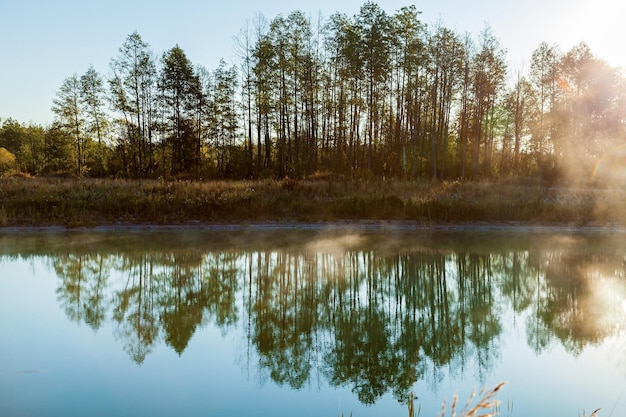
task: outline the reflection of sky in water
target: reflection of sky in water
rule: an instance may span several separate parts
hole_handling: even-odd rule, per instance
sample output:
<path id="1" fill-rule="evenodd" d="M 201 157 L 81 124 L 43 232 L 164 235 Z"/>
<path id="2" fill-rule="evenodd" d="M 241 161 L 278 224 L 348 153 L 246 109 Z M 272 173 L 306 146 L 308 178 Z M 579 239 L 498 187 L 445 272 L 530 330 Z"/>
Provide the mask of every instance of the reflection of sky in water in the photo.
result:
<path id="1" fill-rule="evenodd" d="M 0 415 L 127 416 L 215 415 L 332 416 L 343 414 L 347 416 L 405 415 L 406 407 L 387 394 L 373 406 L 363 406 L 349 388 L 329 388 L 322 370 L 313 368 L 310 379 L 300 391 L 277 386 L 263 369 L 259 369 L 259 358 L 253 346 L 249 350 L 246 336 L 245 297 L 237 293 L 238 323 L 224 330 L 211 323 L 197 328 L 181 356 L 165 344 L 162 332 L 141 366 L 133 363 L 123 348 L 124 342 L 116 338 L 115 325 L 108 310 L 106 323 L 96 331 L 85 324 L 69 321 L 59 303 L 57 291 L 60 281 L 47 259 L 38 257 L 25 260 L 0 259 Z M 489 353 L 493 359 L 492 369 L 485 374 L 476 370 L 476 352 L 470 348 L 463 359 L 441 369 L 428 368 L 423 379 L 414 385 L 422 416 L 435 416 L 441 409 L 441 401 L 458 391 L 460 404 L 464 405 L 472 388 L 485 384 L 490 387 L 503 380 L 509 381 L 500 395 L 502 415 L 507 415 L 508 401 L 513 403 L 512 415 L 558 415 L 575 416 L 602 406 L 602 415 L 626 415 L 626 400 L 623 394 L 626 386 L 626 336 L 621 332 L 605 338 L 599 346 L 586 346 L 578 356 L 568 353 L 554 337 L 538 355 L 529 348 L 526 327 L 533 318 L 532 308 L 516 316 L 507 305 L 499 307 L 502 332 L 492 343 L 498 351 Z M 591 303 L 619 303 L 625 286 L 600 266 L 586 273 L 598 285 L 588 292 Z M 107 285 L 118 288 L 128 279 L 119 271 L 112 271 Z M 453 275 L 455 266 L 447 261 L 445 268 L 448 278 Z M 624 310 L 612 313 L 615 321 L 624 320 Z M 313 355 L 321 368 L 324 362 L 317 352 Z M 361 287 L 358 291 L 362 303 L 366 294 Z M 450 284 L 453 294 L 458 289 Z"/>
<path id="2" fill-rule="evenodd" d="M 260 381 L 253 363 L 248 365 L 236 350 L 246 343 L 239 328 L 223 337 L 222 330 L 210 325 L 198 330 L 181 356 L 159 340 L 142 365 L 133 364 L 114 336 L 114 326 L 109 320 L 96 332 L 84 324 L 70 323 L 59 307 L 55 292 L 58 285 L 58 278 L 43 262 L 37 261 L 1 261 L 3 274 L 0 278 L 0 331 L 3 335 L 0 350 L 0 415 L 31 415 L 90 416 L 259 415 L 276 416 L 311 415 L 349 415 L 352 410 L 362 410 L 357 415 L 373 415 L 382 408 L 402 409 L 393 398 L 386 398 L 374 407 L 365 409 L 347 389 L 331 390 L 309 385 L 298 392 L 280 388 L 270 381 Z"/>

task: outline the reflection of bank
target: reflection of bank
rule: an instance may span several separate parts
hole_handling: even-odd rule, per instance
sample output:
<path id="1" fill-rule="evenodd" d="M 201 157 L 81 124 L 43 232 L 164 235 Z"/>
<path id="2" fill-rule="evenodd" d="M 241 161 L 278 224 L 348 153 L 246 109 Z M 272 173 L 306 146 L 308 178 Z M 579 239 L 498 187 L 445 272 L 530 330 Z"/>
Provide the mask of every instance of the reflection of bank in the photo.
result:
<path id="1" fill-rule="evenodd" d="M 506 246 L 510 239 L 462 234 L 455 237 L 411 236 L 404 240 L 376 234 L 364 234 L 355 239 L 352 231 L 350 240 L 340 235 L 334 245 L 329 237 L 302 239 L 299 245 L 269 244 L 267 240 L 249 241 L 245 249 L 232 245 L 204 247 L 199 243 L 172 245 L 169 239 L 162 246 L 75 254 L 57 253 L 50 256 L 60 279 L 59 301 L 68 300 L 78 308 L 65 311 L 74 321 L 87 319 L 80 309 L 103 309 L 117 325 L 116 335 L 133 361 L 141 363 L 157 343 L 163 342 L 182 355 L 195 332 L 209 324 L 227 332 L 233 327 L 246 328 L 248 361 L 257 365 L 262 381 L 267 377 L 279 385 L 300 388 L 319 375 L 332 386 L 349 387 L 363 403 L 372 404 L 389 392 L 404 402 L 418 380 L 436 387 L 447 374 L 471 373 L 484 383 L 500 359 L 502 333 L 510 326 L 504 317 L 529 317 L 526 327 L 527 342 L 535 352 L 543 352 L 550 344 L 559 343 L 574 355 L 623 331 L 625 288 L 622 244 L 606 245 L 583 238 L 554 239 L 537 237 Z M 103 296 L 85 297 L 97 288 L 107 288 Z M 101 277 L 122 277 L 108 280 L 106 286 Z"/>

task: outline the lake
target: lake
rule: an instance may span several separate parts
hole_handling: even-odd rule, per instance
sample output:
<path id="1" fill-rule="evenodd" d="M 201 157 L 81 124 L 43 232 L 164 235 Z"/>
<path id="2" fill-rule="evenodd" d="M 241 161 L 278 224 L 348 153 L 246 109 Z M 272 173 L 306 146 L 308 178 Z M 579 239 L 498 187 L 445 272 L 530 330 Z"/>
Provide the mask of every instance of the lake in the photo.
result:
<path id="1" fill-rule="evenodd" d="M 622 233 L 559 233 L 553 231 L 413 231 L 408 228 L 270 228 L 110 232 L 0 233 L 0 416 L 406 416 L 411 402 L 420 416 L 436 416 L 456 392 L 462 407 L 473 390 L 508 382 L 498 394 L 501 416 L 580 416 L 601 407 L 601 416 L 626 416 L 626 236 Z"/>

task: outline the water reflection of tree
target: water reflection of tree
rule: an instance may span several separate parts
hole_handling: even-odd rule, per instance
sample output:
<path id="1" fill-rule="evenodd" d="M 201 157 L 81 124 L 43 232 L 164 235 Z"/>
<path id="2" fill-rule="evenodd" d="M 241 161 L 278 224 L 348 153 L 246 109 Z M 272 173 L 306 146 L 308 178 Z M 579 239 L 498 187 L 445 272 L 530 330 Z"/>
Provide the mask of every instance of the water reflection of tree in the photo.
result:
<path id="1" fill-rule="evenodd" d="M 202 259 L 200 255 L 192 253 L 187 255 L 183 254 L 169 255 L 163 260 L 163 264 L 157 277 L 159 284 L 158 304 L 159 312 L 159 319 L 165 333 L 165 342 L 170 346 L 180 355 L 186 348 L 189 340 L 202 321 L 204 308 L 207 303 L 208 295 L 205 290 L 206 286 L 203 283 L 201 271 Z"/>
<path id="2" fill-rule="evenodd" d="M 349 386 L 362 402 L 370 404 L 389 391 L 400 401 L 405 401 L 417 380 L 429 380 L 434 387 L 446 373 L 458 374 L 475 368 L 481 384 L 499 359 L 499 338 L 505 325 L 502 313 L 510 307 L 517 317 L 525 317 L 529 345 L 539 353 L 555 339 L 574 353 L 615 333 L 624 326 L 624 262 L 621 254 L 600 254 L 538 246 L 508 251 L 501 247 L 476 250 L 469 248 L 421 248 L 392 253 L 364 247 L 328 252 L 303 248 L 250 250 L 246 249 L 142 251 L 130 254 L 58 256 L 53 263 L 61 281 L 58 291 L 59 300 L 70 320 L 83 321 L 98 330 L 109 308 L 117 326 L 116 334 L 133 360 L 141 364 L 160 338 L 181 355 L 198 329 L 210 322 L 225 331 L 240 323 L 245 326 L 250 351 L 249 360 L 258 364 L 259 372 L 277 383 L 300 389 L 318 374 L 334 386 Z M 115 269 L 124 279 L 111 291 L 108 278 Z M 609 286 L 619 298 L 602 300 L 600 288 Z M 610 315 L 598 305 L 605 305 L 621 312 Z"/>
<path id="3" fill-rule="evenodd" d="M 112 317 L 117 324 L 116 334 L 133 360 L 142 364 L 162 332 L 165 342 L 181 355 L 196 330 L 207 319 L 225 328 L 237 322 L 236 295 L 240 290 L 246 273 L 241 266 L 251 264 L 249 276 L 251 340 L 260 358 L 260 365 L 275 382 L 300 389 L 310 378 L 312 367 L 321 351 L 330 384 L 350 386 L 364 403 L 373 403 L 390 389 L 398 399 L 406 398 L 413 383 L 424 374 L 428 362 L 434 370 L 464 359 L 467 341 L 473 342 L 482 353 L 498 329 L 487 322 L 485 330 L 474 321 L 492 317 L 487 283 L 478 284 L 483 278 L 464 281 L 453 273 L 451 279 L 458 282 L 450 288 L 447 275 L 448 255 L 435 253 L 383 257 L 373 252 L 349 252 L 342 256 L 319 253 L 264 252 L 248 253 L 227 252 L 206 255 L 158 254 L 127 256 L 108 262 L 123 270 L 124 287 L 114 292 Z M 68 305 L 74 306 L 86 287 L 96 287 L 90 282 L 99 282 L 95 277 L 106 275 L 84 266 L 84 259 L 70 259 L 57 271 L 62 278 Z M 475 269 L 460 261 L 457 273 Z M 68 308 L 68 317 L 78 314 Z M 473 297 L 468 303 L 465 298 L 466 293 Z"/>
<path id="4" fill-rule="evenodd" d="M 499 347 L 494 343 L 501 332 L 501 300 L 495 298 L 496 284 L 493 280 L 493 257 L 489 255 L 467 254 L 458 254 L 457 258 L 459 283 L 459 305 L 465 310 L 462 315 L 464 333 L 461 339 L 468 340 L 473 345 L 478 365 L 478 371 L 482 383 L 486 373 L 490 371 L 499 353 Z"/>
<path id="5" fill-rule="evenodd" d="M 272 379 L 280 384 L 287 384 L 293 388 L 301 388 L 309 379 L 312 361 L 311 356 L 316 350 L 314 344 L 314 333 L 318 326 L 319 317 L 315 313 L 319 304 L 316 298 L 316 280 L 311 278 L 315 276 L 314 265 L 306 260 L 288 253 L 280 253 L 270 254 L 266 252 L 255 254 L 256 260 L 256 279 L 252 278 L 250 290 L 253 301 L 249 314 L 252 330 L 251 338 L 259 354 L 261 367 L 267 369 Z"/>
<path id="6" fill-rule="evenodd" d="M 492 262 L 492 271 L 498 274 L 501 278 L 501 293 L 510 301 L 515 313 L 521 313 L 530 307 L 533 301 L 536 290 L 536 281 L 533 277 L 537 274 L 537 268 L 529 263 L 529 252 L 524 252 L 514 251 L 510 253 L 497 254 L 498 263 L 495 266 Z"/>
<path id="7" fill-rule="evenodd" d="M 154 275 L 154 266 L 152 257 L 148 255 L 140 255 L 125 258 L 123 264 L 123 270 L 127 278 L 123 289 L 116 291 L 113 298 L 113 318 L 117 325 L 116 336 L 124 342 L 124 350 L 128 353 L 132 360 L 139 364 L 143 363 L 148 353 L 150 353 L 159 333 L 157 302 L 157 294 L 158 284 Z"/>
<path id="8" fill-rule="evenodd" d="M 236 305 L 236 297 L 242 285 L 242 278 L 245 272 L 239 263 L 240 259 L 237 254 L 227 252 L 225 253 L 215 253 L 209 254 L 204 258 L 201 272 L 202 276 L 202 289 L 206 296 L 205 302 L 203 306 L 205 308 L 207 319 L 211 319 L 218 326 L 223 329 L 235 326 L 238 320 L 238 313 Z"/>
<path id="9" fill-rule="evenodd" d="M 555 337 L 571 354 L 579 354 L 588 345 L 598 344 L 624 327 L 626 317 L 624 309 L 625 292 L 624 262 L 623 258 L 615 258 L 605 254 L 589 253 L 575 249 L 571 250 L 553 251 L 545 254 L 543 260 L 546 265 L 544 277 L 543 290 L 538 292 L 536 300 L 537 319 L 541 324 L 546 339 Z"/>
<path id="10" fill-rule="evenodd" d="M 53 263 L 54 270 L 62 279 L 57 292 L 59 301 L 63 307 L 68 318 L 73 321 L 79 322 L 83 321 L 93 329 L 98 331 L 106 317 L 107 304 L 105 300 L 105 293 L 108 283 L 108 274 L 110 266 L 102 255 L 70 255 L 56 258 Z"/>
<path id="11" fill-rule="evenodd" d="M 329 379 L 333 385 L 351 385 L 353 391 L 364 404 L 372 404 L 395 385 L 401 361 L 397 356 L 397 351 L 393 347 L 394 341 L 391 334 L 391 327 L 390 305 L 386 303 L 390 288 L 391 278 L 382 259 L 378 258 L 371 252 L 361 254 L 357 253 L 349 253 L 346 263 L 349 267 L 344 278 L 349 284 L 342 291 L 338 291 L 331 304 L 332 329 L 334 333 L 334 346 L 327 356 L 326 362 L 329 370 Z"/>

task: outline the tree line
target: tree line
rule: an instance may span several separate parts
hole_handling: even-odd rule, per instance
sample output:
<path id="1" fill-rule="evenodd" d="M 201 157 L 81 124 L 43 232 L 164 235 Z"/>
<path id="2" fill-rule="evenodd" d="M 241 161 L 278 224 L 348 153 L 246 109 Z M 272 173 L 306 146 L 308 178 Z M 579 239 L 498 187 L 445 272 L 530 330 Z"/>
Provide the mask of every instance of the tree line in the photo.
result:
<path id="1" fill-rule="evenodd" d="M 509 69 L 504 48 L 487 24 L 477 38 L 451 30 L 440 23 L 430 26 L 422 22 L 416 6 L 407 6 L 390 15 L 373 1 L 367 1 L 353 17 L 338 12 L 325 19 L 314 19 L 297 10 L 269 21 L 260 15 L 235 38 L 239 62 L 231 67 L 223 59 L 214 71 L 192 63 L 178 44 L 158 57 L 137 31 L 129 35 L 111 60 L 109 74 L 105 77 L 90 66 L 83 75 L 74 74 L 64 79 L 53 101 L 54 122 L 51 126 L 23 125 L 11 118 L 4 121 L 0 130 L 0 171 L 19 170 L 36 176 L 67 172 L 81 176 L 145 178 L 170 177 L 217 178 L 304 178 L 319 174 L 341 177 L 414 179 L 419 178 L 487 178 L 514 175 L 553 179 L 574 169 L 580 174 L 591 174 L 595 160 L 605 152 L 625 142 L 626 81 L 621 71 L 595 56 L 584 42 L 563 53 L 557 46 L 542 42 L 532 54 L 528 71 Z"/>

